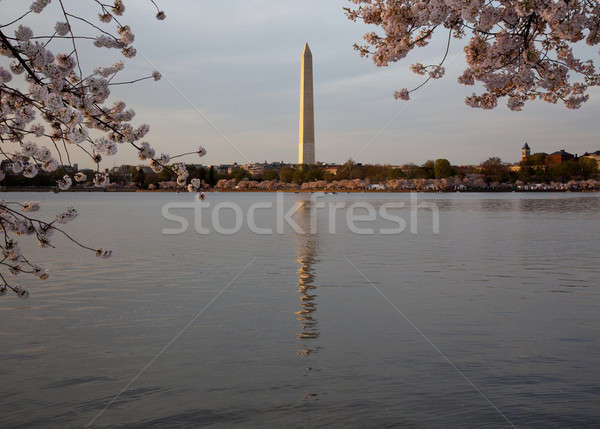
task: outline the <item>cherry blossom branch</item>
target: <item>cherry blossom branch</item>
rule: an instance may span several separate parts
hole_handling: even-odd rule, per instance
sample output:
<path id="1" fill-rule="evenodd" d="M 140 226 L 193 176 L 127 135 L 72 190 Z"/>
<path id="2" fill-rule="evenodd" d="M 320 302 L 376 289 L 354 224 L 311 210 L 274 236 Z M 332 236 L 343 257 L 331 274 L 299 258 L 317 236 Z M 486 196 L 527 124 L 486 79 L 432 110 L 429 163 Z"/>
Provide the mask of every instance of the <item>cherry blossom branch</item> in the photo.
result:
<path id="1" fill-rule="evenodd" d="M 12 45 L 0 29 L 0 38 L 11 52 L 16 59 L 18 60 L 21 65 L 28 73 L 37 83 L 41 83 L 41 80 L 37 76 L 31 69 L 27 63 L 22 58 L 19 53 Z"/>
<path id="2" fill-rule="evenodd" d="M 81 172 L 72 175 L 68 174 L 57 181 L 57 190 L 68 190 L 75 182 L 84 184 L 89 181 L 95 186 L 104 187 L 109 185 L 109 175 L 100 171 L 102 156 L 113 156 L 118 151 L 119 143 L 128 143 L 138 154 L 139 160 L 146 161 L 155 172 L 166 170 L 176 175 L 178 185 L 194 193 L 201 189 L 202 184 L 197 178 L 188 182 L 189 175 L 183 163 L 172 163 L 169 154 L 156 154 L 150 143 L 143 141 L 150 126 L 144 123 L 136 128 L 131 123 L 135 113 L 121 101 L 115 102 L 111 107 L 106 105 L 110 94 L 110 86 L 129 84 L 151 79 L 160 80 L 160 73 L 154 72 L 149 76 L 118 82 L 112 81 L 125 66 L 121 60 L 108 67 L 100 67 L 84 78 L 77 40 L 93 40 L 97 48 L 118 49 L 125 58 L 135 57 L 134 35 L 130 27 L 121 23 L 117 16 L 121 16 L 125 9 L 123 0 L 115 0 L 112 5 L 93 0 L 100 8 L 99 21 L 105 23 L 116 23 L 118 36 L 106 31 L 85 17 L 75 15 L 69 11 L 62 0 L 57 2 L 65 22 L 57 22 L 53 35 L 35 34 L 31 28 L 20 24 L 10 36 L 7 28 L 20 22 L 31 13 L 42 13 L 51 2 L 47 0 L 35 0 L 28 11 L 20 17 L 0 26 L 0 55 L 11 58 L 9 69 L 0 66 L 0 152 L 10 163 L 0 171 L 0 182 L 7 174 L 33 178 L 41 171 L 52 172 L 65 163 L 71 164 L 71 150 L 81 149 L 96 165 L 96 171 L 91 179 Z M 42 247 L 54 247 L 50 240 L 51 233 L 57 231 L 73 243 L 102 257 L 110 257 L 111 251 L 91 248 L 54 224 L 65 223 L 77 215 L 76 209 L 68 209 L 50 223 L 23 213 L 39 210 L 39 203 L 29 202 L 14 204 L 0 201 L 0 233 L 4 232 L 4 245 L 0 245 L 0 268 L 12 274 L 25 273 L 47 279 L 47 272 L 33 263 L 21 253 L 17 238 L 28 235 L 36 237 Z M 72 50 L 55 55 L 47 49 L 52 42 L 61 39 L 71 39 Z M 97 33 L 97 37 L 75 34 L 70 23 L 76 21 L 84 23 Z M 26 290 L 7 282 L 1 271 L 0 294 L 10 289 L 22 297 L 28 296 Z M 156 19 L 162 20 L 166 17 L 155 1 L 151 1 L 157 11 Z M 30 136 L 45 140 L 46 144 L 35 143 L 26 139 Z M 197 151 L 187 153 L 204 156 L 206 152 L 201 146 Z M 14 78 L 23 80 L 11 85 Z"/>
<path id="3" fill-rule="evenodd" d="M 4 28 L 12 25 L 21 20 L 31 13 L 31 10 L 29 10 L 23 14 L 19 17 L 11 21 L 6 24 L 2 25 L 0 25 L 0 28 Z"/>
<path id="4" fill-rule="evenodd" d="M 465 98 L 469 106 L 487 109 L 494 108 L 501 97 L 508 97 L 508 108 L 520 111 L 524 103 L 537 98 L 552 103 L 562 99 L 567 108 L 577 109 L 590 97 L 585 93 L 588 88 L 600 85 L 600 76 L 592 60 L 583 61 L 575 56 L 574 47 L 583 41 L 592 47 L 600 44 L 600 9 L 596 1 L 511 2 L 459 0 L 444 0 L 433 2 L 420 2 L 408 0 L 348 0 L 357 5 L 356 9 L 345 8 L 348 18 L 380 27 L 384 34 L 367 33 L 364 38 L 367 46 L 354 45 L 361 55 L 372 55 L 375 64 L 381 67 L 402 59 L 412 50 L 426 45 L 436 27 L 453 28 L 456 39 L 464 38 L 469 31 L 471 38 L 465 48 L 467 66 L 458 83 L 466 85 L 482 84 L 485 92 Z M 404 99 L 408 99 L 409 90 L 395 94 Z M 417 64 L 418 70 L 424 72 L 425 66 Z"/>
<path id="5" fill-rule="evenodd" d="M 69 33 L 71 37 L 72 42 L 73 50 L 75 54 L 80 77 L 82 80 L 83 76 L 83 73 L 81 69 L 80 61 L 75 40 L 70 23 L 69 18 L 65 9 L 63 2 L 63 0 L 59 0 L 59 3 L 62 10 L 63 15 L 69 28 Z"/>
<path id="6" fill-rule="evenodd" d="M 396 98 L 400 98 L 406 100 L 408 99 L 410 93 L 414 92 L 418 90 L 424 86 L 432 79 L 437 79 L 442 77 L 444 72 L 442 66 L 447 58 L 449 52 L 451 40 L 452 33 L 453 29 L 450 29 L 448 35 L 447 42 L 444 55 L 441 61 L 437 65 L 431 66 L 424 66 L 423 69 L 431 67 L 435 67 L 436 72 L 430 72 L 428 78 L 416 87 L 410 90 L 405 89 L 400 91 L 396 93 Z"/>
<path id="7" fill-rule="evenodd" d="M 146 80 L 151 79 L 154 77 L 152 76 L 148 76 L 144 77 L 128 81 L 118 82 L 108 84 L 112 86 L 118 85 L 122 85 L 133 84 L 142 81 Z"/>
<path id="8" fill-rule="evenodd" d="M 37 219 L 27 216 L 20 212 L 12 209 L 5 204 L 10 204 L 5 202 L 6 203 L 0 204 L 0 210 L 6 210 L 12 213 L 16 216 L 18 216 L 31 222 L 35 222 L 39 224 L 44 226 L 45 228 L 54 230 L 59 232 L 65 236 L 68 239 L 78 246 L 82 248 L 96 253 L 99 249 L 92 248 L 83 244 L 74 238 L 64 230 L 55 226 L 53 221 L 49 223 L 42 220 Z M 75 213 L 68 216 L 73 217 L 77 216 L 76 210 Z M 25 207 L 27 205 L 22 205 Z"/>

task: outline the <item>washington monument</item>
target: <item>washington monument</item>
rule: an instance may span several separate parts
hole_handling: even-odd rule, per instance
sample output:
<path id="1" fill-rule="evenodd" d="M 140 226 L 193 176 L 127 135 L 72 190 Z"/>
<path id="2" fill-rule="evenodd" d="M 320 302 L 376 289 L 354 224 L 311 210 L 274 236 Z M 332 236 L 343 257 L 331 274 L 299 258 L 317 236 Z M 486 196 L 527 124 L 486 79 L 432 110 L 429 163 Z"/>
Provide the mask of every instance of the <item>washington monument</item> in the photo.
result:
<path id="1" fill-rule="evenodd" d="M 314 103 L 313 80 L 313 73 L 312 54 L 307 42 L 304 48 L 301 61 L 301 74 L 299 132 L 299 151 L 298 164 L 315 164 L 315 143 L 314 120 Z"/>

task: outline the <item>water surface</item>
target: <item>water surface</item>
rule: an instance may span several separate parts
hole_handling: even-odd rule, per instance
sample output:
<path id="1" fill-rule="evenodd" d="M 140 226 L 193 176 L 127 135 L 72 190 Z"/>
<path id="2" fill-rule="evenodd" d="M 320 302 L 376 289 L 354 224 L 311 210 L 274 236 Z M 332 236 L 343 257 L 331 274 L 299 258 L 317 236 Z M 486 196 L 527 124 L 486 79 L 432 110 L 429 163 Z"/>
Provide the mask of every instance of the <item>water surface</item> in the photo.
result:
<path id="1" fill-rule="evenodd" d="M 440 212 L 439 235 L 433 232 L 431 211 L 418 211 L 418 234 L 411 233 L 409 209 L 398 211 L 410 226 L 403 233 L 392 235 L 357 235 L 347 229 L 344 209 L 336 212 L 337 234 L 328 233 L 329 212 L 319 209 L 317 233 L 301 235 L 286 227 L 283 234 L 255 235 L 245 225 L 237 235 L 194 233 L 192 211 L 176 211 L 190 220 L 191 230 L 185 235 L 163 235 L 160 230 L 174 225 L 161 216 L 161 206 L 172 201 L 193 201 L 194 195 L 157 193 L 29 194 L 1 194 L 5 200 L 42 200 L 47 216 L 72 203 L 82 214 L 65 228 L 84 242 L 116 250 L 113 259 L 102 260 L 59 239 L 57 251 L 23 246 L 52 271 L 48 282 L 19 278 L 32 294 L 26 302 L 9 295 L 0 299 L 0 427 L 84 428 L 119 392 L 124 391 L 93 423 L 92 427 L 142 428 L 209 427 L 304 427 L 499 428 L 508 427 L 553 428 L 600 427 L 600 196 L 596 194 L 426 194 L 419 197 L 438 205 Z M 321 199 L 346 203 L 368 202 L 378 209 L 384 203 L 409 201 L 409 194 L 336 194 Z M 208 194 L 209 203 L 234 202 L 245 210 L 255 201 L 275 201 L 275 194 Z M 274 228 L 276 217 L 270 210 L 257 211 L 257 226 Z M 309 203 L 295 216 L 300 226 L 310 222 Z M 382 219 L 364 224 L 377 229 L 391 225 Z M 308 195 L 285 194 L 288 206 Z M 223 211 L 222 225 L 232 225 L 231 212 Z"/>

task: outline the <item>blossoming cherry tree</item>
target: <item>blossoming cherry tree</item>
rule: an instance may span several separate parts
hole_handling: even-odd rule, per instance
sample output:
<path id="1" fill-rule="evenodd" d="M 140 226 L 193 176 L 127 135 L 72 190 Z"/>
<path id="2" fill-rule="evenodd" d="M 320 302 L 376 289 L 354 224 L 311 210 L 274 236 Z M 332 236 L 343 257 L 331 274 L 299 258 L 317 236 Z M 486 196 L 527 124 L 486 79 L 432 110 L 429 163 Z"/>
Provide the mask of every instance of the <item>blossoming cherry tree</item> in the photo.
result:
<path id="1" fill-rule="evenodd" d="M 440 63 L 427 65 L 419 63 L 411 65 L 412 72 L 426 77 L 426 81 L 443 77 L 445 72 L 444 65 L 452 39 L 470 38 L 464 47 L 466 68 L 457 81 L 464 85 L 482 84 L 483 92 L 466 97 L 466 104 L 474 108 L 494 109 L 500 99 L 506 99 L 508 108 L 520 111 L 526 102 L 538 99 L 551 103 L 561 102 L 569 109 L 579 108 L 589 97 L 588 88 L 600 85 L 600 76 L 592 59 L 580 58 L 588 50 L 584 49 L 584 43 L 595 48 L 600 42 L 600 2 L 587 0 L 505 0 L 493 1 L 471 0 L 437 0 L 425 1 L 403 0 L 349 0 L 357 6 L 346 9 L 348 18 L 377 26 L 382 31 L 366 33 L 364 37 L 365 43 L 354 47 L 364 56 L 371 56 L 377 66 L 385 66 L 405 58 L 412 50 L 428 45 L 436 32 L 447 32 L 447 40 L 444 57 Z M 412 90 L 405 88 L 395 93 L 396 98 L 408 100 L 411 92 L 423 86 L 424 82 Z"/>
<path id="2" fill-rule="evenodd" d="M 135 113 L 124 101 L 109 102 L 112 86 L 131 84 L 147 79 L 160 80 L 161 74 L 157 71 L 133 81 L 115 81 L 126 65 L 120 60 L 111 65 L 102 65 L 85 75 L 79 60 L 80 49 L 99 48 L 114 50 L 127 59 L 135 56 L 137 52 L 133 44 L 135 37 L 131 27 L 121 22 L 126 7 L 122 0 L 115 0 L 111 4 L 97 0 L 85 0 L 97 7 L 97 17 L 78 16 L 66 7 L 63 0 L 36 0 L 28 6 L 26 1 L 22 14 L 0 24 L 0 59 L 5 57 L 6 63 L 0 62 L 0 152 L 3 158 L 2 166 L 10 173 L 31 179 L 41 172 L 51 172 L 71 164 L 71 155 L 77 151 L 90 158 L 97 168 L 91 178 L 80 172 L 73 175 L 65 175 L 58 181 L 56 191 L 66 191 L 78 182 L 105 188 L 109 183 L 109 176 L 101 167 L 104 158 L 114 156 L 123 147 L 136 151 L 140 160 L 147 161 L 155 173 L 167 168 L 177 176 L 177 183 L 192 192 L 200 191 L 201 183 L 196 178 L 188 182 L 189 176 L 184 163 L 172 163 L 173 159 L 190 154 L 171 155 L 164 153 L 158 154 L 149 142 L 143 141 L 151 128 L 146 123 L 136 126 L 132 123 Z M 38 202 L 9 202 L 0 200 L 0 296 L 11 290 L 21 297 L 28 297 L 28 291 L 15 283 L 11 277 L 27 274 L 44 279 L 48 278 L 48 271 L 31 260 L 22 253 L 18 239 L 24 235 L 38 241 L 41 247 L 53 247 L 52 238 L 55 233 L 63 235 L 82 248 L 93 252 L 100 257 L 109 257 L 113 252 L 84 245 L 66 232 L 61 225 L 77 217 L 77 210 L 69 207 L 53 219 L 45 220 L 35 218 L 30 215 L 41 207 Z M 51 34 L 37 33 L 26 24 L 29 16 L 46 12 L 55 7 L 62 19 L 55 24 Z M 156 18 L 163 21 L 166 17 L 153 0 L 149 0 L 157 9 Z M 63 52 L 53 52 L 59 41 L 69 47 Z M 206 150 L 201 147 L 194 153 L 204 157 Z M 0 181 L 4 179 L 6 171 L 0 169 Z"/>

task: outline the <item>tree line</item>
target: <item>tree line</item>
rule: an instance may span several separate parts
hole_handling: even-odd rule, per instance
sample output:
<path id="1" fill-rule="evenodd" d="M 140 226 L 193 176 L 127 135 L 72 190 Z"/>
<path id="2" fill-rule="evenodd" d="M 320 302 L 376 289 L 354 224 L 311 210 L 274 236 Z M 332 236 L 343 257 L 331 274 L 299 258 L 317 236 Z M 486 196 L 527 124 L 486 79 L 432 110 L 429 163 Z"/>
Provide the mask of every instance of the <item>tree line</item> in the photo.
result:
<path id="1" fill-rule="evenodd" d="M 350 160 L 339 167 L 335 173 L 319 166 L 286 166 L 278 170 L 269 168 L 258 175 L 252 175 L 248 170 L 238 167 L 227 173 L 219 173 L 214 166 L 187 165 L 190 179 L 197 178 L 210 187 L 214 187 L 219 180 L 224 179 L 268 181 L 275 181 L 300 184 L 317 181 L 334 181 L 360 179 L 374 184 L 396 179 L 442 179 L 456 176 L 461 178 L 471 174 L 481 174 L 486 183 L 536 183 L 567 182 L 571 180 L 585 180 L 598 177 L 598 165 L 595 159 L 587 158 L 580 158 L 553 165 L 548 159 L 531 158 L 522 162 L 518 171 L 512 169 L 499 158 L 493 157 L 476 166 L 454 166 L 446 159 L 429 160 L 420 165 L 408 164 L 401 168 L 382 165 L 362 165 Z M 134 166 L 123 166 L 120 171 L 109 173 L 110 182 L 123 186 L 133 185 L 139 189 L 157 188 L 159 183 L 176 180 L 176 174 L 166 169 L 159 173 L 148 173 Z M 66 174 L 65 168 L 60 168 L 53 172 L 42 172 L 32 179 L 25 178 L 21 175 L 7 173 L 2 186 L 32 186 L 49 187 L 56 186 L 56 182 Z M 93 170 L 81 170 L 90 176 Z"/>
<path id="2" fill-rule="evenodd" d="M 598 177 L 598 165 L 595 159 L 581 158 L 564 162 L 560 164 L 525 162 L 520 165 L 520 170 L 511 168 L 498 157 L 492 157 L 477 166 L 454 166 L 446 159 L 429 160 L 420 165 L 412 164 L 405 165 L 401 168 L 397 167 L 380 165 L 362 165 L 350 160 L 345 163 L 334 173 L 318 166 L 287 166 L 279 170 L 268 170 L 257 176 L 253 176 L 250 172 L 241 168 L 235 169 L 229 174 L 220 174 L 218 179 L 248 179 L 262 181 L 277 181 L 300 184 L 321 180 L 329 182 L 343 180 L 361 179 L 374 184 L 396 179 L 442 179 L 457 176 L 461 178 L 471 174 L 481 174 L 486 183 L 515 183 L 519 181 L 530 183 L 568 182 L 570 180 L 585 180 Z"/>

